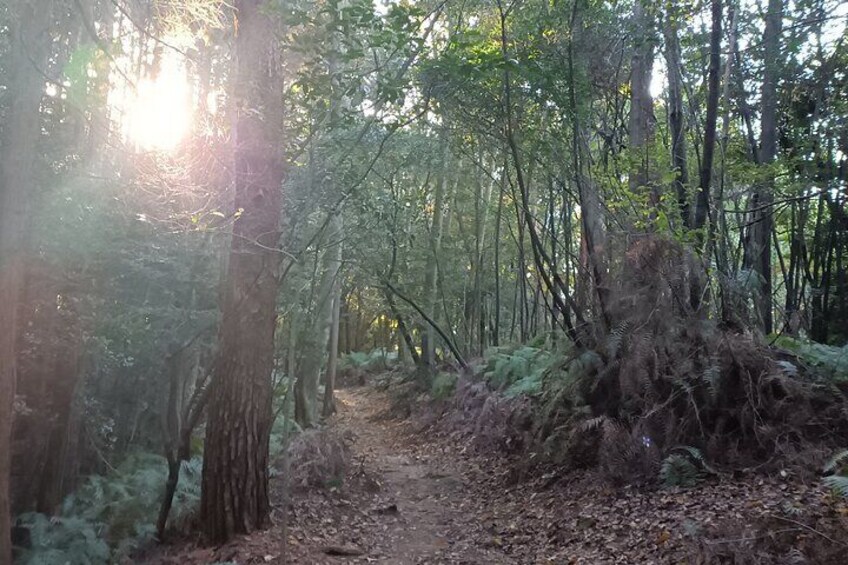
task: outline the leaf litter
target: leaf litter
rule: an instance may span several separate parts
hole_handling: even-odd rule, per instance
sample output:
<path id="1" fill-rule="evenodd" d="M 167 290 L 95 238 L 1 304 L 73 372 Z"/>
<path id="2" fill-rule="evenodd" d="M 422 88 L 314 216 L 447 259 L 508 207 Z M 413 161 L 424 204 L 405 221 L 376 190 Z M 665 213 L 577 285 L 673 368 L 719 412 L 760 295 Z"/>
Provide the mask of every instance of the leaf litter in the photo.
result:
<path id="1" fill-rule="evenodd" d="M 848 563 L 848 507 L 817 480 L 805 481 L 789 473 L 715 478 L 697 487 L 611 486 L 590 472 L 573 472 L 560 476 L 554 468 L 516 475 L 532 454 L 505 455 L 476 447 L 468 433 L 423 418 L 393 418 L 391 394 L 369 386 L 338 390 L 339 411 L 314 438 L 334 444 L 332 451 L 348 450 L 342 475 L 329 479 L 292 481 L 287 533 L 283 534 L 283 483 L 279 475 L 272 484 L 272 527 L 214 549 L 185 542 L 160 549 L 146 563 L 193 565 L 228 562 L 243 565 L 266 563 L 337 564 L 341 563 L 444 564 L 493 564 L 809 563 L 834 564 Z M 292 469 L 305 463 L 292 460 Z"/>

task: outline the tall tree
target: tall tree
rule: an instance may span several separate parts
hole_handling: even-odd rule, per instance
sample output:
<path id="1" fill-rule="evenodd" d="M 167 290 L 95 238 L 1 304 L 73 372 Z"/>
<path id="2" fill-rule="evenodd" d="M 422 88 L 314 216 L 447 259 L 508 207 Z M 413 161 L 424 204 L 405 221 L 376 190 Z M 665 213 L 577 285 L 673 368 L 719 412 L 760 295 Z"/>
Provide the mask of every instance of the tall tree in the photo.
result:
<path id="1" fill-rule="evenodd" d="M 695 208 L 692 226 L 696 231 L 698 246 L 697 252 L 708 254 L 703 248 L 703 243 L 708 239 L 704 233 L 710 210 L 710 198 L 716 139 L 720 88 L 719 79 L 721 60 L 722 17 L 723 13 L 722 0 L 711 0 L 711 23 L 709 64 L 707 82 L 707 99 L 706 118 L 704 126 L 704 142 L 699 179 L 699 187 L 695 200 Z M 696 273 L 691 279 L 690 304 L 696 312 L 700 309 L 705 289 L 700 273 Z M 706 270 L 707 260 L 704 256 L 703 270 Z M 709 230 L 713 234 L 714 226 L 710 225 Z"/>
<path id="2" fill-rule="evenodd" d="M 688 227 L 691 223 L 691 210 L 687 188 L 689 181 L 686 135 L 687 131 L 683 100 L 683 87 L 681 67 L 681 50 L 679 37 L 681 13 L 680 7 L 672 2 L 667 12 L 664 24 L 665 54 L 668 82 L 668 117 L 671 140 L 671 156 L 672 166 L 675 170 L 675 179 L 673 183 L 677 197 L 682 226 Z"/>
<path id="3" fill-rule="evenodd" d="M 773 329 L 772 296 L 772 248 L 771 241 L 774 224 L 773 210 L 774 194 L 774 175 L 772 171 L 766 171 L 766 178 L 757 185 L 752 200 L 752 213 L 745 251 L 745 263 L 757 276 L 760 282 L 760 289 L 755 301 L 757 313 L 762 329 L 765 333 L 771 333 Z M 759 152 L 755 159 L 760 165 L 768 167 L 777 155 L 777 84 L 780 67 L 782 25 L 784 6 L 784 0 L 769 0 L 765 17 L 765 27 L 763 35 L 763 77 L 761 91 L 760 141 Z"/>
<path id="4" fill-rule="evenodd" d="M 650 205 L 654 209 L 659 203 L 659 195 L 651 177 L 651 148 L 654 139 L 655 119 L 650 88 L 654 58 L 654 18 L 643 0 L 636 0 L 633 7 L 632 26 L 633 30 L 631 63 L 629 132 L 632 166 L 629 181 L 630 190 L 634 193 L 647 192 Z"/>
<path id="5" fill-rule="evenodd" d="M 40 105 L 44 92 L 44 72 L 51 42 L 49 31 L 52 13 L 52 2 L 35 3 L 24 0 L 16 0 L 9 5 L 11 20 L 9 24 L 11 40 L 10 77 L 5 83 L 9 100 L 2 132 L 2 144 L 0 148 L 0 329 L 0 411 L 0 563 L 11 563 L 10 477 L 11 463 L 11 436 L 17 374 L 16 367 L 16 343 L 18 335 L 18 311 L 23 279 L 24 259 L 30 202 L 34 184 L 33 167 L 40 130 Z"/>
<path id="6" fill-rule="evenodd" d="M 272 390 L 271 375 L 274 365 L 274 335 L 281 254 L 278 250 L 282 201 L 283 158 L 280 153 L 282 120 L 282 81 L 274 19 L 262 0 L 240 0 L 235 3 L 236 13 L 234 65 L 234 122 L 233 141 L 235 208 L 240 211 L 234 223 L 217 356 L 215 361 L 204 454 L 201 505 L 204 532 L 210 542 L 220 543 L 239 533 L 247 533 L 266 525 L 269 517 L 268 482 L 269 439 L 272 422 Z"/>

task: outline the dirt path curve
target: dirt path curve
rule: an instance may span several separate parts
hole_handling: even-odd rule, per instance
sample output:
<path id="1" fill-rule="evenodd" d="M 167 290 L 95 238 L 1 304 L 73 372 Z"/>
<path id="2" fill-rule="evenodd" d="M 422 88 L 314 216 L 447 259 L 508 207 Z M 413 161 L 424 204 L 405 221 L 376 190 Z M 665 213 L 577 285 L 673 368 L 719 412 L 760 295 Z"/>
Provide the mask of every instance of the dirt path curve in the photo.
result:
<path id="1" fill-rule="evenodd" d="M 403 565 L 448 563 L 453 564 L 507 564 L 516 562 L 500 552 L 496 538 L 486 530 L 479 517 L 485 511 L 484 504 L 468 486 L 463 462 L 445 456 L 436 443 L 413 441 L 409 423 L 384 417 L 389 404 L 386 396 L 371 388 L 358 388 L 338 391 L 339 413 L 333 425 L 352 438 L 353 460 L 352 479 L 364 478 L 376 487 L 370 498 L 364 493 L 351 493 L 360 506 L 367 506 L 367 519 L 361 521 L 339 520 L 353 527 L 344 534 L 350 547 L 361 547 L 365 552 L 362 556 L 337 557 L 327 562 L 373 562 Z M 325 558 L 313 553 L 310 563 L 322 562 Z M 297 534 L 296 520 L 294 515 L 292 531 Z M 324 553 L 328 546 L 312 548 Z M 356 489 L 356 481 L 350 487 Z"/>

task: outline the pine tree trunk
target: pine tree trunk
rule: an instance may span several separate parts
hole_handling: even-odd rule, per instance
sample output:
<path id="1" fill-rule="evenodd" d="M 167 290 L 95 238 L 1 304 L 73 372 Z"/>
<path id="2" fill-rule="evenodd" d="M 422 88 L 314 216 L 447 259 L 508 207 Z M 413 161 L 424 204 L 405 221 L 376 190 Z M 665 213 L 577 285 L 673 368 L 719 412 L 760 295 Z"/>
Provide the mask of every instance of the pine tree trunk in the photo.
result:
<path id="1" fill-rule="evenodd" d="M 44 79 L 39 73 L 46 63 L 50 39 L 48 31 L 51 22 L 52 2 L 35 3 L 20 0 L 7 6 L 10 17 L 8 30 L 11 44 L 8 66 L 11 74 L 4 94 L 8 101 L 8 106 L 4 115 L 2 151 L 0 155 L 0 563 L 12 563 L 10 499 L 11 439 L 16 381 L 16 344 L 18 333 L 17 311 L 21 296 L 23 277 L 23 256 L 28 225 L 28 201 L 33 192 L 33 158 L 36 153 L 39 134 L 40 105 L 44 88 Z"/>
<path id="2" fill-rule="evenodd" d="M 235 95 L 234 154 L 235 206 L 242 211 L 234 223 L 219 342 L 208 415 L 202 482 L 201 510 L 204 533 L 210 543 L 223 543 L 236 534 L 247 533 L 267 525 L 269 517 L 268 480 L 269 437 L 272 421 L 271 401 L 277 290 L 281 255 L 276 249 L 279 243 L 283 166 L 278 146 L 281 142 L 282 105 L 279 62 L 275 55 L 274 26 L 259 0 L 241 0 L 236 3 L 238 22 L 235 43 Z"/>

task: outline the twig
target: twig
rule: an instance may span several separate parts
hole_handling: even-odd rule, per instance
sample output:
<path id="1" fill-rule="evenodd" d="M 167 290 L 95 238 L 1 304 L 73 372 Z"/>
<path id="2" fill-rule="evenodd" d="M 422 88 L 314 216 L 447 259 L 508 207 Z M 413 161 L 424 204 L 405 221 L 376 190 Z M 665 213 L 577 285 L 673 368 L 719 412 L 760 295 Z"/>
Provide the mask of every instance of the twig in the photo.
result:
<path id="1" fill-rule="evenodd" d="M 834 539 L 812 527 L 795 520 L 776 515 L 772 515 L 770 516 L 779 520 L 794 524 L 806 530 L 816 534 L 824 538 L 833 543 L 843 547 L 848 548 L 848 544 Z"/>

